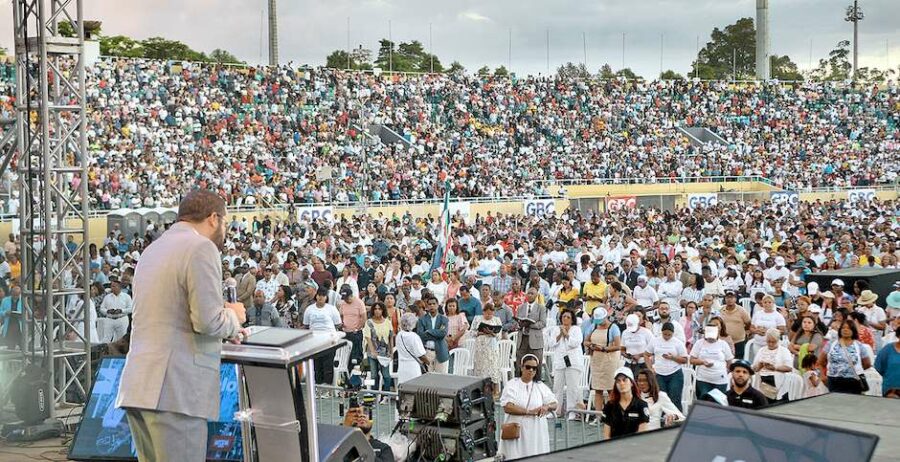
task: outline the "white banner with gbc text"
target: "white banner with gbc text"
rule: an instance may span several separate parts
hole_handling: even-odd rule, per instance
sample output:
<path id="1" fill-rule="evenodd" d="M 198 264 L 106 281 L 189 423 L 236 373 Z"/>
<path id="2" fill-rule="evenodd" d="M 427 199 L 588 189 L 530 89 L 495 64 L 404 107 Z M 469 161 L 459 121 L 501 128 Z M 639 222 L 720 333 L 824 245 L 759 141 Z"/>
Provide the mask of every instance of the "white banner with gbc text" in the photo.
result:
<path id="1" fill-rule="evenodd" d="M 313 206 L 311 207 L 304 207 L 295 209 L 296 217 L 297 215 L 299 221 L 304 221 L 311 222 L 319 220 L 323 220 L 329 223 L 334 223 L 333 207 L 329 206 Z"/>
<path id="2" fill-rule="evenodd" d="M 688 195 L 688 206 L 691 210 L 699 208 L 711 207 L 717 205 L 718 203 L 717 193 L 693 193 Z"/>
<path id="3" fill-rule="evenodd" d="M 876 197 L 876 191 L 873 189 L 857 189 L 853 190 L 848 190 L 848 200 L 850 203 L 861 202 L 868 202 L 874 200 Z"/>
<path id="4" fill-rule="evenodd" d="M 526 216 L 544 217 L 551 216 L 555 213 L 555 199 L 533 199 L 533 200 L 524 200 L 524 212 Z"/>
<path id="5" fill-rule="evenodd" d="M 793 208 L 799 207 L 799 193 L 792 191 L 775 191 L 770 193 L 770 199 L 772 203 L 780 205 L 787 205 Z"/>

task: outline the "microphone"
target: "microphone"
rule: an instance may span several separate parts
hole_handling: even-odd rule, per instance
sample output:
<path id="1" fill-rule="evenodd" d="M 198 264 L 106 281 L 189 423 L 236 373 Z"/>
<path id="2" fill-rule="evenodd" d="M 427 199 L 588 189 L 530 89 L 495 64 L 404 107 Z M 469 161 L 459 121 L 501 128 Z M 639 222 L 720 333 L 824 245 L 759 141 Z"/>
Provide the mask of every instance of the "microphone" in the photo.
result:
<path id="1" fill-rule="evenodd" d="M 225 281 L 224 296 L 226 303 L 237 303 L 237 289 L 236 287 L 237 283 L 234 278 L 230 278 Z"/>

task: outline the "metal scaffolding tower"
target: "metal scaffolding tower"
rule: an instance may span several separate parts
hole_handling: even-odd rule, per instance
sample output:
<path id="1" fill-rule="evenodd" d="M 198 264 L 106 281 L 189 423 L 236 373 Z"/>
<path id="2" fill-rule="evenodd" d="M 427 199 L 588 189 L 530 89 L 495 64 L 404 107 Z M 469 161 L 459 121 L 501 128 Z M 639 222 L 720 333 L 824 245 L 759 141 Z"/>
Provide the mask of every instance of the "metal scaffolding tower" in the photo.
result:
<path id="1" fill-rule="evenodd" d="M 13 0 L 16 71 L 16 148 L 0 161 L 3 168 L 16 163 L 20 196 L 20 221 L 22 273 L 21 282 L 24 316 L 24 354 L 26 362 L 43 367 L 48 374 L 52 392 L 51 418 L 60 406 L 78 402 L 86 396 L 92 376 L 90 361 L 90 323 L 85 322 L 85 308 L 93 309 L 89 296 L 88 216 L 86 126 L 83 12 L 81 0 Z M 73 26 L 74 38 L 60 35 L 59 25 L 67 21 Z"/>

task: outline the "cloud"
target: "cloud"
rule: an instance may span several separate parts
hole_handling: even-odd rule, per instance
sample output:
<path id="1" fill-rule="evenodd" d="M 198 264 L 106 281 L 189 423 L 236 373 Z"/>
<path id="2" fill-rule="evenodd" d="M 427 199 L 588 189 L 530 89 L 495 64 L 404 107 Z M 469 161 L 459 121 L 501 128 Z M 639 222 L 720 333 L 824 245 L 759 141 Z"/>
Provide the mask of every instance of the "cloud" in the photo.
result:
<path id="1" fill-rule="evenodd" d="M 468 20 L 476 22 L 492 22 L 492 19 L 488 17 L 478 13 L 474 11 L 467 11 L 459 14 L 459 18 Z"/>

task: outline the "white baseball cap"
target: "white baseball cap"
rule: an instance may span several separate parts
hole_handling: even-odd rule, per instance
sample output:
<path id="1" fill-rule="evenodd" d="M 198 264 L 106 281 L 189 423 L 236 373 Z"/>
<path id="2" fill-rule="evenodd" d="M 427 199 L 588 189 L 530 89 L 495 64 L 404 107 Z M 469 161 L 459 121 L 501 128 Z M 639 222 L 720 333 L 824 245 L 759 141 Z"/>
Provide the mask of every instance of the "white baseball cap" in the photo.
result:
<path id="1" fill-rule="evenodd" d="M 616 370 L 614 377 L 618 377 L 619 375 L 623 375 L 627 377 L 633 382 L 635 381 L 633 372 L 630 368 L 626 367 L 621 367 Z"/>
<path id="2" fill-rule="evenodd" d="M 807 286 L 808 294 L 811 296 L 818 294 L 820 289 L 818 283 L 814 281 L 810 282 Z"/>
<path id="3" fill-rule="evenodd" d="M 837 278 L 832 280 L 831 285 L 837 285 L 842 287 L 844 286 L 844 282 L 841 279 Z"/>
<path id="4" fill-rule="evenodd" d="M 783 257 L 776 257 L 775 260 L 775 265 L 778 266 L 783 266 L 785 265 L 785 261 Z"/>
<path id="5" fill-rule="evenodd" d="M 640 325 L 640 320 L 637 314 L 629 314 L 626 318 L 626 331 L 634 333 L 639 329 Z"/>

